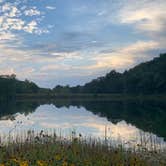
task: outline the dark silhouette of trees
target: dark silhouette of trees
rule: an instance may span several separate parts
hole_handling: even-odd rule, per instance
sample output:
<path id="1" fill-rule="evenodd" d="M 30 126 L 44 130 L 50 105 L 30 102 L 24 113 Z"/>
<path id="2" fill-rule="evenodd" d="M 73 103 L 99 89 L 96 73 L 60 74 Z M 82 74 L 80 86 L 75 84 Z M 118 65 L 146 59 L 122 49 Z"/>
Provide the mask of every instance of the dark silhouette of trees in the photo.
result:
<path id="1" fill-rule="evenodd" d="M 12 74 L 13 75 L 1 75 L 0 78 L 0 100 L 7 100 L 15 98 L 15 95 L 18 93 L 36 93 L 38 92 L 40 88 L 34 83 L 27 80 L 25 81 L 20 81 L 16 79 L 16 75 Z"/>
<path id="2" fill-rule="evenodd" d="M 29 81 L 30 80 L 26 80 L 24 81 L 16 81 L 16 93 L 37 93 L 38 92 L 40 88 L 34 83 Z"/>
<path id="3" fill-rule="evenodd" d="M 53 89 L 53 90 L 55 93 L 59 93 L 64 94 L 72 92 L 71 91 L 70 87 L 68 86 L 70 85 L 65 86 L 58 85 L 54 88 Z"/>

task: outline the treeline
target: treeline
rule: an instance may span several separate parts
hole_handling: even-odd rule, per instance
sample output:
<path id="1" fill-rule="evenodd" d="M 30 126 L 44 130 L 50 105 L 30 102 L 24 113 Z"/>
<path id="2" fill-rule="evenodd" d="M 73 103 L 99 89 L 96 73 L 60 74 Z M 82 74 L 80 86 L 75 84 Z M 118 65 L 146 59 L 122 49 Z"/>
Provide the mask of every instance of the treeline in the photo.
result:
<path id="1" fill-rule="evenodd" d="M 16 75 L 12 74 L 13 75 L 1 75 L 0 78 L 0 100 L 6 100 L 15 98 L 16 94 L 27 93 L 37 93 L 40 89 L 36 84 L 27 80 L 23 81 L 18 80 L 16 79 Z"/>
<path id="2" fill-rule="evenodd" d="M 104 76 L 105 77 L 100 77 L 91 81 L 91 82 L 87 83 L 83 86 L 77 86 L 73 87 L 57 85 L 53 90 L 53 92 L 58 93 L 111 93 L 132 94 L 147 94 L 166 93 L 166 53 L 164 54 L 160 54 L 160 56 L 156 58 L 155 58 L 151 61 L 143 63 L 123 73 L 115 72 L 117 71 L 113 70 L 109 73 Z"/>

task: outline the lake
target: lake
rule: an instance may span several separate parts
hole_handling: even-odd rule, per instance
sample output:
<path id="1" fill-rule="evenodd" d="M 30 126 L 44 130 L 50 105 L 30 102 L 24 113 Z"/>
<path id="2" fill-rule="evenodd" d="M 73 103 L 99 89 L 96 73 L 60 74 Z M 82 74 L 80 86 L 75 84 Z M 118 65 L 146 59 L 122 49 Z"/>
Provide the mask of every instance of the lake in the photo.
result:
<path id="1" fill-rule="evenodd" d="M 73 132 L 77 135 L 81 134 L 83 137 L 90 138 L 111 141 L 115 145 L 121 144 L 126 147 L 130 147 L 132 148 L 138 145 L 143 144 L 148 148 L 155 148 L 164 149 L 166 146 L 165 138 L 166 140 L 166 103 L 162 101 L 114 101 L 76 100 L 67 100 L 45 101 L 29 101 L 1 103 L 0 106 L 0 129 L 1 141 L 7 139 L 9 135 L 14 137 L 20 133 L 24 133 L 28 131 L 32 131 L 39 132 L 43 130 L 48 133 L 56 132 L 60 136 L 66 137 L 70 137 Z"/>

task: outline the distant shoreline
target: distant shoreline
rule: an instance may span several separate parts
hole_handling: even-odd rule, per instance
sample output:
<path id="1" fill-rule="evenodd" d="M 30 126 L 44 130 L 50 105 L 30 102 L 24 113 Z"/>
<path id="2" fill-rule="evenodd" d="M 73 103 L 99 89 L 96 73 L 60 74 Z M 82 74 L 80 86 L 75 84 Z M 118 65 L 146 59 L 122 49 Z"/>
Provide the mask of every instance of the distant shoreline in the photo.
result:
<path id="1" fill-rule="evenodd" d="M 74 93 L 64 94 L 44 93 L 35 93 L 37 94 L 32 93 L 28 93 L 26 94 L 16 94 L 16 100 L 47 100 L 52 99 L 69 100 L 104 100 L 116 101 L 121 100 L 166 100 L 166 94 L 157 94 L 147 95 L 125 94 L 100 94 L 80 93 L 78 94 Z"/>

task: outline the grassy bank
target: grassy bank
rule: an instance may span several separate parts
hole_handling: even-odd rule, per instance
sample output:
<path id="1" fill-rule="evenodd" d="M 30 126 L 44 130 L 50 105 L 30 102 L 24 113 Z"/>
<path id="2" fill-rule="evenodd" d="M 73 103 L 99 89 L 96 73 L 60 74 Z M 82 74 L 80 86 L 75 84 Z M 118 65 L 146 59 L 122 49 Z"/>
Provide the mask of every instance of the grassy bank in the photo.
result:
<path id="1" fill-rule="evenodd" d="M 9 142 L 3 146 L 1 144 L 0 151 L 0 166 L 158 166 L 162 166 L 166 165 L 166 158 L 165 153 L 161 152 L 154 151 L 154 152 L 147 151 L 139 146 L 138 150 L 127 150 L 121 147 L 123 146 L 114 147 L 107 143 L 104 143 L 98 140 L 98 141 L 91 139 L 88 140 L 82 137 L 81 134 L 77 137 L 74 135 L 71 136 L 69 140 L 61 137 L 57 137 L 56 134 L 49 136 L 42 131 L 37 136 L 33 132 L 29 132 L 25 137 L 21 137 L 17 138 L 14 142 Z"/>

